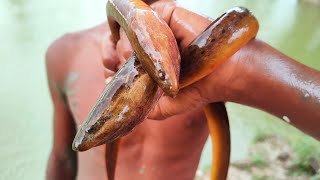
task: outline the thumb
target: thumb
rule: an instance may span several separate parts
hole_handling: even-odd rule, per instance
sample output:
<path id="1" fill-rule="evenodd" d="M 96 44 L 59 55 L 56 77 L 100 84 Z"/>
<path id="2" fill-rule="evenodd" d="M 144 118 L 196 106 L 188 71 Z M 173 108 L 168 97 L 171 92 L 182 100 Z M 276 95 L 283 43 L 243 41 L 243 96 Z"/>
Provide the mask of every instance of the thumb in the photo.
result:
<path id="1" fill-rule="evenodd" d="M 120 69 L 121 67 L 127 60 L 131 55 L 133 51 L 129 39 L 128 41 L 128 37 L 127 37 L 125 32 L 121 27 L 120 32 L 120 39 L 117 44 L 116 47 L 116 51 L 118 55 L 119 59 L 119 63 L 117 65 L 117 69 Z"/>
<path id="2" fill-rule="evenodd" d="M 109 29 L 108 29 L 104 35 L 102 41 L 101 45 L 102 61 L 105 68 L 112 71 L 116 71 L 116 66 L 119 62 L 119 60 L 118 56 L 116 52 L 115 45 L 112 41 L 111 38 L 111 33 Z"/>
<path id="3" fill-rule="evenodd" d="M 172 116 L 192 111 L 197 110 L 204 107 L 205 105 L 209 103 L 209 101 L 204 95 L 203 97 L 203 93 L 196 85 L 192 85 L 179 91 L 178 95 L 174 98 L 169 97 L 167 96 L 161 97 L 159 101 L 155 107 L 150 113 L 148 117 L 149 119 L 158 120 L 162 120 Z"/>

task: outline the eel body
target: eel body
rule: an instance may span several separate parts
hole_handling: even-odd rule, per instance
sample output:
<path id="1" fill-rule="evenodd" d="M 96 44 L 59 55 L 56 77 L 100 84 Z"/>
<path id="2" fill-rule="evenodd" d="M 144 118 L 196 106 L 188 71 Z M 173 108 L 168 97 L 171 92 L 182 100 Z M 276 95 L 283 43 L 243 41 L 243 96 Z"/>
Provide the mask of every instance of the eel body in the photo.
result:
<path id="1" fill-rule="evenodd" d="M 224 62 L 234 54 L 249 41 L 256 36 L 259 27 L 257 19 L 254 17 L 248 9 L 241 7 L 234 7 L 226 12 L 209 25 L 207 29 L 198 36 L 188 47 L 183 50 L 182 55 L 180 78 L 179 84 L 181 89 L 199 80 L 214 71 L 214 69 Z"/>
<path id="2" fill-rule="evenodd" d="M 121 14 L 121 8 L 128 9 L 137 7 L 131 3 L 138 1 L 120 0 L 110 0 L 108 3 L 108 11 L 118 11 L 116 12 L 109 12 L 109 19 L 117 22 L 111 22 L 115 42 L 119 39 L 118 28 L 119 24 L 125 29 L 135 52 L 117 73 L 114 78 L 106 87 L 101 94 L 95 105 L 78 131 L 73 143 L 73 150 L 84 151 L 96 146 L 110 143 L 127 134 L 136 126 L 144 120 L 163 94 L 161 87 L 164 91 L 168 89 L 164 88 L 166 83 L 160 82 L 154 77 L 152 73 L 159 73 L 150 65 L 144 66 L 145 60 L 140 59 L 141 56 L 145 57 L 146 51 L 142 50 L 136 51 L 135 46 L 138 46 L 138 40 L 134 36 L 135 30 L 128 25 L 130 21 L 125 15 Z M 235 53 L 255 36 L 258 30 L 258 23 L 256 19 L 246 8 L 236 7 L 229 10 L 217 19 L 188 46 L 182 53 L 182 58 L 179 89 L 184 88 L 206 76 Z M 211 180 L 215 180 L 226 179 L 228 169 L 230 154 L 230 134 L 227 113 L 223 103 L 211 103 L 204 110 L 206 115 L 213 145 L 213 154 Z M 115 157 L 109 158 L 112 163 L 107 164 L 108 174 L 109 179 L 114 179 L 116 156 L 115 146 L 110 146 L 106 149 Z M 175 67 L 173 71 L 180 69 L 174 60 L 171 63 Z M 139 1 L 139 8 L 150 8 Z M 147 48 L 149 41 L 144 41 L 141 45 Z M 149 26 L 151 22 L 139 24 L 138 26 Z M 168 94 L 174 95 L 177 91 L 171 88 L 168 90 L 176 91 Z M 168 53 L 175 53 L 176 44 L 174 45 L 173 52 Z M 158 38 L 153 33 L 152 38 Z M 172 50 L 172 47 L 163 46 Z M 121 17 L 115 18 L 119 13 Z M 152 19 L 147 21 L 158 21 Z M 133 18 L 140 18 L 139 15 Z M 171 62 L 168 59 L 164 62 Z M 167 42 L 162 44 L 171 44 Z"/>
<path id="3" fill-rule="evenodd" d="M 221 103 L 211 103 L 204 108 L 204 111 L 206 116 L 212 143 L 212 151 L 211 174 L 211 180 L 223 180 L 227 179 L 230 157 L 231 146 L 230 145 L 230 137 L 229 122 L 227 112 L 224 103 L 220 102 Z"/>

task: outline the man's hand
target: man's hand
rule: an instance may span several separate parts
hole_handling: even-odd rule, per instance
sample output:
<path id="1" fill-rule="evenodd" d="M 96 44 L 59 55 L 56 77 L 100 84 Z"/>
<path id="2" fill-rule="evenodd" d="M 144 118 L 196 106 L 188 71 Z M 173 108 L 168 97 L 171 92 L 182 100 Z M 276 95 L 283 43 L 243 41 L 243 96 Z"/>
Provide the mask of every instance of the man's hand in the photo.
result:
<path id="1" fill-rule="evenodd" d="M 226 93 L 225 80 L 227 74 L 233 66 L 229 64 L 228 66 L 219 68 L 220 70 L 215 71 L 214 75 L 207 77 L 188 87 L 181 90 L 175 98 L 166 97 L 162 97 L 159 102 L 149 116 L 149 118 L 159 120 L 167 118 L 174 115 L 193 110 L 198 110 L 210 102 L 223 101 L 223 94 Z M 167 1 L 157 1 L 151 4 L 151 7 L 165 20 L 172 30 L 176 38 L 181 51 L 197 37 L 211 22 L 211 21 L 206 18 L 182 8 L 177 7 L 173 1 L 169 0 Z M 123 30 L 120 33 L 120 40 L 117 45 L 117 51 L 122 63 L 129 57 L 132 52 L 130 44 Z"/>

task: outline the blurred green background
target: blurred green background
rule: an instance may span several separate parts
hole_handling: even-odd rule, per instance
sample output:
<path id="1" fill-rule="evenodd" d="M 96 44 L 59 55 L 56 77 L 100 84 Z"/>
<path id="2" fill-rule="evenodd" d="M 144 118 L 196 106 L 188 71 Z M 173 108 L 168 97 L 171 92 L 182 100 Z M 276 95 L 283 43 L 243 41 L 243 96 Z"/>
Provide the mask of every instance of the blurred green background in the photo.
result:
<path id="1" fill-rule="evenodd" d="M 47 86 L 44 55 L 49 44 L 64 33 L 76 31 L 93 26 L 105 20 L 105 6 L 106 0 L 57 0 L 53 1 L 29 0 L 0 0 L 0 38 L 2 42 L 0 46 L 0 63 L 1 67 L 0 78 L 1 85 L 0 92 L 1 97 L 0 104 L 1 110 L 0 117 L 3 122 L 0 128 L 1 133 L 0 140 L 1 144 L 0 151 L 0 179 L 44 179 L 47 159 L 49 154 L 52 142 L 52 106 Z M 291 57 L 313 68 L 320 69 L 320 7 L 315 5 L 294 0 L 242 0 L 236 1 L 208 0 L 180 0 L 178 4 L 194 11 L 215 18 L 232 6 L 239 5 L 249 8 L 257 17 L 260 23 L 258 38 L 262 39 Z M 311 155 L 320 158 L 320 143 L 289 126 L 284 122 L 270 115 L 257 110 L 228 102 L 227 107 L 231 121 L 232 145 L 232 161 L 236 161 L 246 157 L 248 152 L 248 147 L 258 138 L 272 133 L 287 138 L 300 159 Z M 210 166 L 211 156 L 211 146 L 207 142 L 200 164 L 200 169 L 204 169 Z"/>

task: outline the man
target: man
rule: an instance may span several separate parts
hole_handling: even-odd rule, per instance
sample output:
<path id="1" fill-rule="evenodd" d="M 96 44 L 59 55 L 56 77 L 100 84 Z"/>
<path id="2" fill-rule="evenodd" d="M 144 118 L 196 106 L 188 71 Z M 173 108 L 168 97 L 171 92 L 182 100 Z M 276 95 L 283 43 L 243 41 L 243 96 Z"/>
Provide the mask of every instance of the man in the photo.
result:
<path id="1" fill-rule="evenodd" d="M 193 179 L 195 174 L 203 146 L 208 136 L 208 131 L 204 115 L 201 108 L 209 102 L 232 101 L 262 109 L 288 121 L 298 128 L 315 137 L 320 139 L 320 134 L 318 126 L 320 117 L 320 73 L 296 62 L 259 40 L 253 40 L 209 76 L 182 90 L 175 99 L 163 97 L 150 115 L 151 119 L 166 119 L 162 121 L 146 120 L 131 133 L 123 138 L 120 145 L 116 175 L 116 179 L 154 179 Z M 77 128 L 82 122 L 107 82 L 121 66 L 131 53 L 131 49 L 125 34 L 121 30 L 121 39 L 115 48 L 110 41 L 110 33 L 106 22 L 93 28 L 83 31 L 66 35 L 56 41 L 49 47 L 46 57 L 49 85 L 54 105 L 54 142 L 48 165 L 47 179 L 106 179 L 105 154 L 105 147 L 101 146 L 78 154 L 72 151 L 71 144 Z M 210 24 L 210 20 L 181 8 L 175 7 L 174 3 L 168 0 L 153 3 L 152 7 L 164 18 L 172 30 L 179 43 L 180 50 L 184 48 Z"/>

